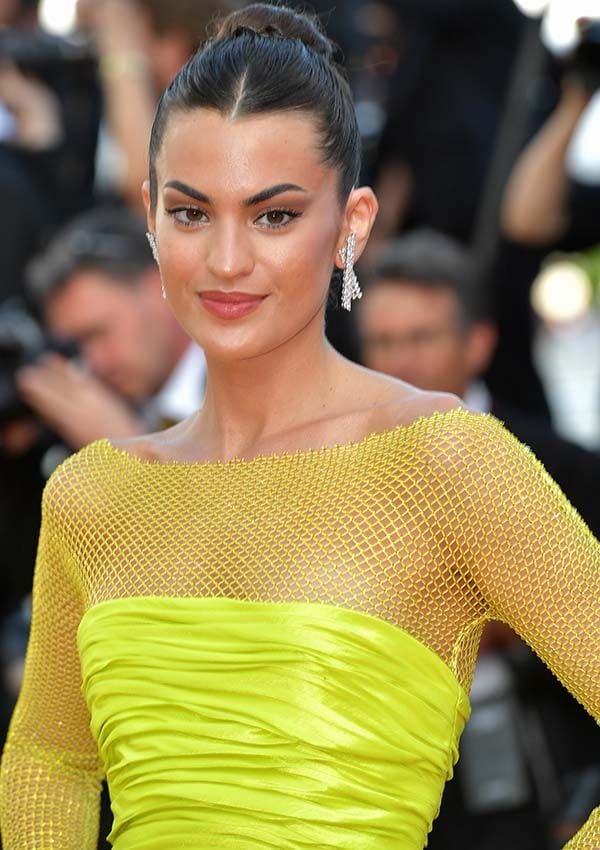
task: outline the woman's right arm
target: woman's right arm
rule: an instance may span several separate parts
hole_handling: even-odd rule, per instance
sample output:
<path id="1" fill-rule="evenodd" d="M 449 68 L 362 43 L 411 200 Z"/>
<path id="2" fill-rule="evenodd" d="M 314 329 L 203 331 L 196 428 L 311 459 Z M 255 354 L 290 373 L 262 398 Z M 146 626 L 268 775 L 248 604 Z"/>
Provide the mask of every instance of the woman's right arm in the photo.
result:
<path id="1" fill-rule="evenodd" d="M 42 499 L 42 520 L 34 578 L 32 620 L 22 688 L 11 722 L 2 758 L 0 781 L 0 817 L 3 850 L 94 850 L 97 846 L 100 790 L 103 773 L 96 745 L 89 728 L 89 713 L 80 689 L 81 677 L 76 642 L 76 633 L 83 611 L 81 597 L 76 584 L 73 559 L 64 543 L 66 496 L 70 483 L 63 467 L 55 472 L 47 484 Z"/>
<path id="2" fill-rule="evenodd" d="M 583 87 L 572 82 L 566 84 L 559 105 L 539 132 L 522 153 L 514 167 L 505 191 L 502 210 L 502 224 L 505 235 L 514 242 L 534 246 L 550 247 L 563 238 L 569 227 L 569 192 L 571 181 L 567 171 L 566 159 L 569 146 L 581 118 L 590 101 L 590 96 Z"/>

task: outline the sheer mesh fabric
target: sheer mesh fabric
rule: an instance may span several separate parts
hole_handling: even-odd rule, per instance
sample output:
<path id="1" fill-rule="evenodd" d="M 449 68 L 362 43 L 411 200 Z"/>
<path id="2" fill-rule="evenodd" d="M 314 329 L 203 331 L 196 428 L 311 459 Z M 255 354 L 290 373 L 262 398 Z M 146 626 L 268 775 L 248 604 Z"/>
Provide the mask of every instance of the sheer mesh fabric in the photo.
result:
<path id="1" fill-rule="evenodd" d="M 429 415 L 350 444 L 228 462 L 177 463 L 142 460 L 100 439 L 61 464 L 46 486 L 34 586 L 33 620 L 23 687 L 11 724 L 3 758 L 1 784 L 2 825 L 5 850 L 96 848 L 99 788 L 103 774 L 82 694 L 75 633 L 83 612 L 100 601 L 133 596 L 220 597 L 273 602 L 314 602 L 343 606 L 384 619 L 408 631 L 443 659 L 468 691 L 484 622 L 501 619 L 522 636 L 593 716 L 600 721 L 600 544 L 529 449 L 514 438 L 496 418 L 458 408 Z M 597 811 L 568 846 L 569 850 L 599 850 L 600 817 Z"/>

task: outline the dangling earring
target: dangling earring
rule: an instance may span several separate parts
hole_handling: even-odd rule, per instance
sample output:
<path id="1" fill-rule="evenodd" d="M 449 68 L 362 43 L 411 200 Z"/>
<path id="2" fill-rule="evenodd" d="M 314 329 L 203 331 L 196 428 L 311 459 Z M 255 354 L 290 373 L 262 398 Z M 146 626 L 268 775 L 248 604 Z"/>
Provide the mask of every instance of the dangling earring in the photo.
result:
<path id="1" fill-rule="evenodd" d="M 341 306 L 350 312 L 352 300 L 362 298 L 362 294 L 357 277 L 354 271 L 354 258 L 356 242 L 356 234 L 351 232 L 347 238 L 346 245 L 338 251 L 344 263 L 342 292 L 341 295 Z"/>
<path id="2" fill-rule="evenodd" d="M 145 233 L 151 249 L 152 255 L 159 268 L 160 268 L 160 263 L 158 253 L 157 244 L 155 235 L 149 231 Z M 163 300 L 167 298 L 166 292 L 164 286 L 164 284 L 161 279 L 161 287 Z"/>
<path id="3" fill-rule="evenodd" d="M 157 248 L 156 237 L 152 232 L 148 231 L 146 233 L 146 237 L 150 246 L 153 258 L 159 267 L 160 265 Z"/>

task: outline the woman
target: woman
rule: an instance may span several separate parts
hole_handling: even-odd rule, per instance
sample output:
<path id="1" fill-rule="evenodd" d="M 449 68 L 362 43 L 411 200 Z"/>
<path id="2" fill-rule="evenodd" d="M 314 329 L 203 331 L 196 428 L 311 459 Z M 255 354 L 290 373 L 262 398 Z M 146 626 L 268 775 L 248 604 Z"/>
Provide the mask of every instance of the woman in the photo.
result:
<path id="1" fill-rule="evenodd" d="M 198 413 L 168 431 L 121 443 L 95 441 L 59 466 L 45 490 L 25 681 L 3 758 L 3 836 L 6 848 L 93 848 L 96 840 L 98 787 L 103 774 L 109 780 L 114 818 L 110 839 L 118 850 L 336 847 L 357 850 L 422 850 L 457 755 L 458 738 L 470 710 L 467 695 L 481 628 L 488 619 L 501 618 L 516 628 L 590 711 L 600 714 L 597 605 L 600 546 L 537 460 L 491 416 L 472 414 L 455 397 L 432 394 L 353 365 L 328 346 L 322 328 L 332 268 L 344 269 L 343 303 L 347 306 L 359 295 L 351 266 L 365 246 L 377 207 L 370 189 L 355 188 L 359 169 L 358 133 L 349 89 L 331 58 L 331 46 L 309 20 L 283 8 L 256 5 L 228 17 L 216 37 L 181 72 L 163 96 L 152 131 L 150 181 L 143 191 L 166 297 L 180 322 L 205 351 L 209 368 L 206 401 Z M 600 836 L 597 816 L 569 846 L 590 849 Z"/>

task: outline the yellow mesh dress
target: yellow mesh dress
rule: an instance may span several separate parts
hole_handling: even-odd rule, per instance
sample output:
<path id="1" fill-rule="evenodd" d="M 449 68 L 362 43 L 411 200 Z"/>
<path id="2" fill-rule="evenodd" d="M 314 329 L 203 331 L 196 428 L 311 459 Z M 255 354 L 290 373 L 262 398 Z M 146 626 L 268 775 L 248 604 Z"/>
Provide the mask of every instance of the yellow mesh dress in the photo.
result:
<path id="1" fill-rule="evenodd" d="M 117 850 L 321 850 L 422 850 L 456 760 L 460 734 L 469 713 L 468 692 L 481 630 L 488 619 L 503 620 L 521 634 L 590 713 L 600 718 L 600 545 L 535 457 L 494 418 L 459 408 L 432 414 L 347 445 L 225 462 L 177 463 L 138 459 L 100 439 L 59 466 L 46 487 L 34 589 L 33 621 L 23 689 L 14 714 L 2 762 L 2 831 L 5 850 L 92 850 L 96 847 L 100 778 L 107 776 L 115 819 L 110 838 Z M 597 811 L 568 846 L 572 850 L 599 850 L 600 818 Z"/>

